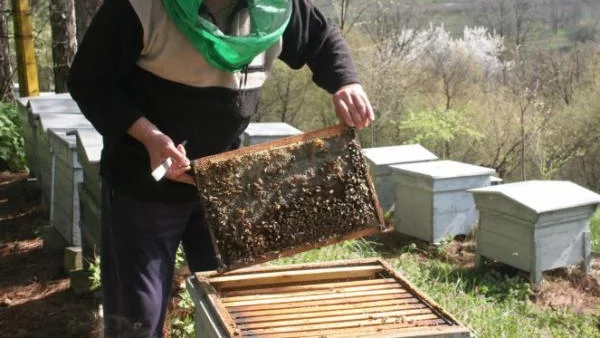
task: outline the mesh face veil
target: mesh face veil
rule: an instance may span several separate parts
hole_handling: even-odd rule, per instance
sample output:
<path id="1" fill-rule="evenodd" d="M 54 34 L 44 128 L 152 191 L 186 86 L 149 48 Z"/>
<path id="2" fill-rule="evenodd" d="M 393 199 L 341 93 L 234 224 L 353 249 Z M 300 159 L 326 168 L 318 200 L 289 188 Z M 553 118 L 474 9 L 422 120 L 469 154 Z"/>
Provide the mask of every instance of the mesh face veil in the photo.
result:
<path id="1" fill-rule="evenodd" d="M 250 34 L 242 36 L 233 36 L 225 34 L 213 23 L 199 15 L 199 9 L 204 0 L 162 0 L 166 11 L 179 31 L 189 39 L 194 47 L 201 53 L 210 65 L 220 70 L 231 72 L 239 71 L 256 57 L 277 42 L 285 30 L 290 19 L 292 8 L 291 0 L 247 0 L 251 27 Z"/>

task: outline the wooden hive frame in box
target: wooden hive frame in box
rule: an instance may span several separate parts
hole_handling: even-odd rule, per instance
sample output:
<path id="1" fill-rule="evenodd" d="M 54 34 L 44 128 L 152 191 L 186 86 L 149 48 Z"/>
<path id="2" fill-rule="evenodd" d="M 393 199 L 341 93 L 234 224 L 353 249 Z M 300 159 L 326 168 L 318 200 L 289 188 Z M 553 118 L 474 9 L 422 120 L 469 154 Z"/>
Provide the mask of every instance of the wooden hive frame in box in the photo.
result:
<path id="1" fill-rule="evenodd" d="M 335 262 L 242 269 L 222 274 L 215 271 L 196 274 L 188 280 L 188 288 L 196 305 L 196 336 L 208 338 L 237 337 L 451 337 L 471 337 L 470 330 L 421 292 L 385 262 L 378 259 L 364 259 Z"/>
<path id="2" fill-rule="evenodd" d="M 207 157 L 194 161 L 197 185 L 204 208 L 206 221 L 212 236 L 220 271 L 225 271 L 259 263 L 345 240 L 367 236 L 380 232 L 385 223 L 369 173 L 354 130 L 339 125 Z"/>

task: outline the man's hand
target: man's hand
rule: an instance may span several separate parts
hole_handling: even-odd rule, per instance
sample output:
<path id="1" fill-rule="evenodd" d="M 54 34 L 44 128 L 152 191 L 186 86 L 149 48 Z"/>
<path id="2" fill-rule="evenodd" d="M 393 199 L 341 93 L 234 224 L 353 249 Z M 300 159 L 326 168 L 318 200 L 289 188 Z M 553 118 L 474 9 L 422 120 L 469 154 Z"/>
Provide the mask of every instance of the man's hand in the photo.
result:
<path id="1" fill-rule="evenodd" d="M 151 170 L 153 170 L 169 157 L 172 159 L 172 165 L 166 172 L 165 177 L 174 181 L 195 185 L 194 179 L 186 173 L 190 168 L 190 161 L 186 156 L 186 152 L 182 144 L 176 146 L 169 136 L 164 134 L 146 118 L 143 117 L 139 119 L 129 128 L 128 133 L 141 142 L 145 146 L 150 158 L 150 162 Z"/>
<path id="2" fill-rule="evenodd" d="M 360 84 L 352 84 L 341 87 L 333 96 L 333 101 L 337 115 L 340 121 L 351 127 L 364 128 L 374 121 L 374 112 L 369 100 L 363 88 Z"/>

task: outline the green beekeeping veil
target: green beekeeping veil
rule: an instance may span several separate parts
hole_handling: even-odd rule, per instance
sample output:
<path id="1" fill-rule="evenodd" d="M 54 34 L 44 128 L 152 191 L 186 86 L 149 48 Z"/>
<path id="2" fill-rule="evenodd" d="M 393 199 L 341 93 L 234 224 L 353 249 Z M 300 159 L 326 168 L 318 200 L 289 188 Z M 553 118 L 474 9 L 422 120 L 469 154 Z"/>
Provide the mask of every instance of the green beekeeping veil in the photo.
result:
<path id="1" fill-rule="evenodd" d="M 251 27 L 249 35 L 239 36 L 231 36 L 224 33 L 214 24 L 199 15 L 199 8 L 204 0 L 163 0 L 164 7 L 178 30 L 190 40 L 193 45 L 204 57 L 209 64 L 217 69 L 229 72 L 240 71 L 244 66 L 249 64 L 255 57 L 266 50 L 279 40 L 289 22 L 292 10 L 291 0 L 248 0 L 248 7 Z"/>

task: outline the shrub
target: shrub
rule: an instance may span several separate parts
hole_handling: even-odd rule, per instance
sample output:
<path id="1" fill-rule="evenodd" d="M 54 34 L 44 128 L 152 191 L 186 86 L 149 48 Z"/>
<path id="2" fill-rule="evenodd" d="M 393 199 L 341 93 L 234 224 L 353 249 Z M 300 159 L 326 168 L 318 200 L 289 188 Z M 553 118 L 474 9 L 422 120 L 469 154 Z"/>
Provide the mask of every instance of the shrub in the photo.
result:
<path id="1" fill-rule="evenodd" d="M 21 128 L 15 107 L 12 105 L 0 103 L 0 170 L 19 171 L 26 169 L 25 153 L 24 148 L 24 141 L 21 132 Z"/>

